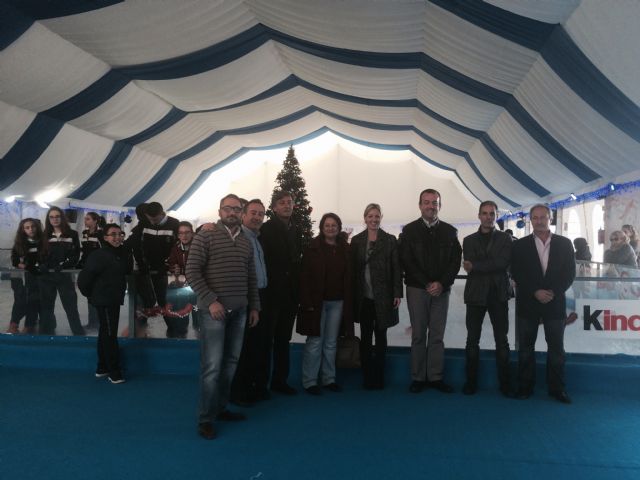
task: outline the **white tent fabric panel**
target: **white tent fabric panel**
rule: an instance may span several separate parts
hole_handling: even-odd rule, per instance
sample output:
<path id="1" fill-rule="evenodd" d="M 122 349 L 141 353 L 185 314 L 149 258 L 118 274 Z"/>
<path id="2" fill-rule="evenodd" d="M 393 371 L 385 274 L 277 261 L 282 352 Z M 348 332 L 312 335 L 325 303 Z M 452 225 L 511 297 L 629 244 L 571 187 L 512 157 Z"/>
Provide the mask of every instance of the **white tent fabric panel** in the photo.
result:
<path id="1" fill-rule="evenodd" d="M 537 57 L 537 53 L 526 48 L 501 38 L 454 15 L 435 5 L 426 3 L 426 13 L 430 27 L 425 32 L 425 43 L 423 51 L 436 60 L 456 70 L 485 84 L 506 92 L 513 92 Z"/>
<path id="2" fill-rule="evenodd" d="M 488 132 L 491 138 L 514 163 L 528 175 L 550 191 L 569 191 L 579 186 L 582 182 L 573 172 L 561 164 L 545 150 L 540 150 L 535 142 L 508 113 L 503 113 Z"/>
<path id="3" fill-rule="evenodd" d="M 621 174 L 628 168 L 630 159 L 636 157 L 640 145 L 597 113 L 560 80 L 542 59 L 536 63 L 530 74 L 524 81 L 515 94 L 518 99 L 534 118 L 570 151 L 592 169 L 604 176 Z"/>
<path id="4" fill-rule="evenodd" d="M 0 158 L 5 156 L 27 129 L 30 125 L 35 117 L 35 113 L 0 101 Z"/>
<path id="5" fill-rule="evenodd" d="M 504 109 L 501 107 L 463 93 L 420 71 L 418 76 L 417 93 L 417 99 L 426 106 L 440 115 L 463 126 L 479 130 L 487 130 Z"/>
<path id="6" fill-rule="evenodd" d="M 38 23 L 34 23 L 28 31 L 12 44 L 0 52 L 0 86 L 0 100 L 36 112 L 45 110 L 63 102 L 86 88 L 106 74 L 109 70 L 109 66 L 65 40 Z"/>
<path id="7" fill-rule="evenodd" d="M 513 178 L 504 169 L 489 153 L 481 142 L 476 142 L 473 147 L 469 150 L 469 155 L 476 166 L 482 164 L 482 172 L 485 178 L 493 188 L 497 189 L 500 193 L 508 198 L 517 198 L 525 203 L 534 203 L 538 197 L 527 189 L 519 182 Z"/>
<path id="8" fill-rule="evenodd" d="M 163 80 L 137 80 L 136 82 L 140 87 L 152 92 L 181 109 L 188 111 L 218 108 L 246 100 L 270 88 L 287 77 L 290 73 L 284 66 L 278 55 L 272 42 L 269 42 L 254 51 L 228 64 L 211 71 L 179 79 Z M 257 76 L 256 71 L 261 72 Z"/>
<path id="9" fill-rule="evenodd" d="M 101 105 L 93 110 L 69 122 L 74 126 L 113 139 L 118 140 L 132 136 L 144 130 L 162 119 L 170 110 L 171 106 L 150 93 L 137 87 L 131 82 Z"/>
<path id="10" fill-rule="evenodd" d="M 425 2 L 410 1 L 398 2 L 375 2 L 375 8 L 371 8 L 371 2 L 366 0 L 347 2 L 339 0 L 327 0 L 320 2 L 302 2 L 295 0 L 247 0 L 247 5 L 265 25 L 298 38 L 325 45 L 355 50 L 385 52 L 407 52 L 420 51 L 423 44 Z"/>
<path id="11" fill-rule="evenodd" d="M 113 142 L 88 133 L 66 124 L 42 154 L 47 160 L 46 162 L 35 162 L 11 187 L 12 193 L 19 194 L 32 191 L 40 193 L 53 189 L 58 190 L 63 197 L 69 194 L 86 180 L 97 168 L 111 149 Z"/>
<path id="12" fill-rule="evenodd" d="M 181 120 L 173 125 L 169 128 L 148 140 L 140 143 L 139 147 L 159 155 L 162 153 L 165 158 L 173 157 L 204 140 L 211 134 L 210 130 L 196 119 L 190 116 L 186 116 Z"/>
<path id="13" fill-rule="evenodd" d="M 566 24 L 566 29 L 581 50 L 598 68 L 603 73 L 636 104 L 640 104 L 640 53 L 638 45 L 637 32 L 640 22 L 640 1 L 634 0 L 617 0 L 614 9 L 610 2 L 597 0 L 589 0 L 580 4 Z M 620 48 L 625 45 L 629 48 Z"/>
<path id="14" fill-rule="evenodd" d="M 283 60 L 294 75 L 308 82 L 325 89 L 348 95 L 374 99 L 400 99 L 415 98 L 418 71 L 414 69 L 404 69 L 400 70 L 371 68 L 345 64 L 319 58 L 297 51 L 285 46 L 278 45 L 278 49 L 281 53 Z"/>
<path id="15" fill-rule="evenodd" d="M 149 178 L 149 172 L 157 171 L 167 160 L 139 148 L 134 147 L 125 161 L 117 171 L 93 193 L 87 199 L 87 201 L 109 205 L 121 205 L 134 195 L 145 185 Z"/>
<path id="16" fill-rule="evenodd" d="M 135 65 L 173 58 L 206 48 L 244 31 L 257 23 L 241 1 L 235 0 L 224 1 L 218 0 L 164 0 L 157 2 L 146 0 L 131 0 L 97 10 L 58 18 L 42 20 L 49 28 L 93 55 L 114 66 Z"/>

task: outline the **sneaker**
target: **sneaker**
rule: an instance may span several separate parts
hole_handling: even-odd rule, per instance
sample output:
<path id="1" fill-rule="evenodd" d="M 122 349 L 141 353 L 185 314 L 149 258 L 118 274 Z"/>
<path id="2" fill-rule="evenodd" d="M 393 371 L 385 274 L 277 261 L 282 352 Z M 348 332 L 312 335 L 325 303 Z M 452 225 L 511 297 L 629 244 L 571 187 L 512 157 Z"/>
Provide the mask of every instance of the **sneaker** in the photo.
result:
<path id="1" fill-rule="evenodd" d="M 6 332 L 8 334 L 18 334 L 19 332 L 19 326 L 17 323 L 11 322 L 10 322 L 9 326 Z"/>
<path id="2" fill-rule="evenodd" d="M 98 369 L 95 373 L 95 377 L 98 378 L 103 378 L 108 376 L 109 374 L 107 371 L 99 370 Z"/>
<path id="3" fill-rule="evenodd" d="M 120 375 L 109 375 L 108 378 L 109 382 L 113 384 L 118 384 L 125 383 L 125 379 Z"/>

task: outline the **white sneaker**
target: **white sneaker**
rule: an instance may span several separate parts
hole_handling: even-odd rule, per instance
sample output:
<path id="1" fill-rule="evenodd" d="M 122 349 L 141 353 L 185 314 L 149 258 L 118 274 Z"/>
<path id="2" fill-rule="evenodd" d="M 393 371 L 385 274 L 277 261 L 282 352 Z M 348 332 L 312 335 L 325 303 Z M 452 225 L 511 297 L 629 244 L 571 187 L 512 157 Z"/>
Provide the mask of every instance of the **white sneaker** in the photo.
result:
<path id="1" fill-rule="evenodd" d="M 111 378 L 113 377 L 109 376 L 108 379 L 112 384 L 118 384 L 125 383 L 125 379 L 121 377 L 117 377 Z"/>

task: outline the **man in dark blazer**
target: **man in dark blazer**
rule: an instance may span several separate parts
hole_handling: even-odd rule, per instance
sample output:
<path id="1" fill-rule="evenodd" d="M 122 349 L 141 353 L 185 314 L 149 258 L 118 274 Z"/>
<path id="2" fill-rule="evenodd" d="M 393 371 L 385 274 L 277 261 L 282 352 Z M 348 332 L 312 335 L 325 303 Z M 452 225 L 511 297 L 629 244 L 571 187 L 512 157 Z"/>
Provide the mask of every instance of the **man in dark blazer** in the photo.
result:
<path id="1" fill-rule="evenodd" d="M 466 381 L 462 392 L 467 395 L 476 394 L 480 350 L 479 345 L 483 320 L 487 311 L 492 324 L 496 348 L 496 364 L 501 394 L 511 396 L 509 372 L 509 358 L 510 354 L 507 336 L 509 324 L 508 317 L 508 303 L 511 291 L 508 269 L 511 259 L 512 236 L 495 228 L 498 206 L 491 200 L 480 203 L 478 217 L 481 223 L 478 231 L 466 237 L 463 242 L 463 267 L 468 275 L 465 286 L 464 299 L 466 306 L 466 325 L 468 334 L 466 344 Z"/>
<path id="2" fill-rule="evenodd" d="M 535 345 L 539 323 L 543 323 L 547 345 L 547 381 L 549 394 L 562 403 L 571 403 L 571 399 L 565 391 L 564 378 L 565 353 L 563 343 L 566 315 L 566 305 L 565 292 L 573 283 L 576 268 L 574 250 L 571 242 L 568 238 L 551 233 L 550 226 L 551 211 L 547 205 L 537 204 L 530 209 L 530 220 L 533 233 L 515 242 L 512 251 L 512 275 L 516 283 L 516 314 L 518 329 L 519 353 L 519 383 L 518 398 L 526 400 L 533 392 L 535 381 Z"/>

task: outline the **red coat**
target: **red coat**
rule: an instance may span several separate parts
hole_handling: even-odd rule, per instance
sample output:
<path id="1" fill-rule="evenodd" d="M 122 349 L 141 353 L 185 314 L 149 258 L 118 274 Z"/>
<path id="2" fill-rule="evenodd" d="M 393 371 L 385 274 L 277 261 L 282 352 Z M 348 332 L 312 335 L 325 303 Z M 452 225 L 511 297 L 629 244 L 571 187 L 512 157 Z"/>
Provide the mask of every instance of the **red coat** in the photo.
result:
<path id="1" fill-rule="evenodd" d="M 321 238 L 315 237 L 303 255 L 300 282 L 300 309 L 297 317 L 296 330 L 300 335 L 315 336 L 320 336 L 321 309 L 324 298 L 324 288 L 326 264 Z M 350 253 L 350 246 L 345 243 L 338 247 L 338 251 L 343 257 L 345 264 L 343 280 L 343 314 L 340 335 L 353 335 L 354 331 L 353 325 L 352 284 Z"/>

